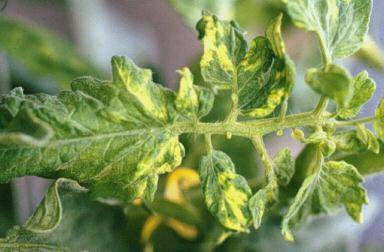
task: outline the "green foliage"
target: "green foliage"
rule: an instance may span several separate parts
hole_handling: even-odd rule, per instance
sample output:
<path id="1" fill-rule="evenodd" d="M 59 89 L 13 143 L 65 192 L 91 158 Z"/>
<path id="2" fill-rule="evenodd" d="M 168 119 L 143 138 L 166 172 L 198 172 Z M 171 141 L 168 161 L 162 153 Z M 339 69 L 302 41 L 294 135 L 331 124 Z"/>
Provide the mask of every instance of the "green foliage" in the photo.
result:
<path id="1" fill-rule="evenodd" d="M 343 108 L 339 108 L 338 113 L 338 117 L 345 119 L 352 118 L 358 115 L 360 111 L 362 105 L 363 105 L 370 100 L 376 89 L 376 85 L 374 81 L 369 77 L 367 72 L 363 71 L 356 76 L 353 81 L 353 96 L 350 102 L 347 107 Z"/>
<path id="2" fill-rule="evenodd" d="M 374 123 L 374 127 L 377 134 L 379 138 L 383 143 L 384 141 L 384 99 L 383 99 L 380 104 L 376 111 L 376 119 Z"/>
<path id="3" fill-rule="evenodd" d="M 352 84 L 352 79 L 344 68 L 336 65 L 331 65 L 326 67 L 323 69 L 309 69 L 306 76 L 306 81 L 314 90 L 320 94 L 330 98 L 334 100 L 341 108 L 348 106 L 353 94 L 354 88 Z"/>
<path id="4" fill-rule="evenodd" d="M 311 213 L 319 213 L 323 212 L 327 213 L 340 204 L 344 205 L 349 215 L 357 222 L 362 222 L 361 210 L 363 204 L 368 204 L 366 193 L 364 189 L 359 184 L 364 180 L 355 167 L 344 162 L 339 162 L 331 161 L 325 162 L 321 160 L 316 171 L 305 179 L 294 200 L 283 219 L 282 228 L 282 233 L 287 240 L 294 240 L 290 228 Z"/>
<path id="5" fill-rule="evenodd" d="M 318 36 L 324 48 L 324 53 L 331 59 L 342 58 L 350 56 L 361 48 L 365 39 L 368 29 L 372 5 L 372 1 L 360 0 L 334 0 L 330 1 L 318 0 L 285 0 L 289 14 L 297 26 L 306 30 L 315 32 Z"/>
<path id="6" fill-rule="evenodd" d="M 364 71 L 353 79 L 347 70 L 335 64 L 332 60 L 350 55 L 360 48 L 367 30 L 372 1 L 358 1 L 296 0 L 287 2 L 289 13 L 298 26 L 317 33 L 323 55 L 323 66 L 308 71 L 306 80 L 322 97 L 315 109 L 306 113 L 287 115 L 287 103 L 295 78 L 295 66 L 286 53 L 281 33 L 281 15 L 272 21 L 263 36 L 255 38 L 248 47 L 243 30 L 235 22 L 223 21 L 213 14 L 205 12 L 197 27 L 204 49 L 200 64 L 202 76 L 209 88 L 195 85 L 191 71 L 185 67 L 179 71 L 181 77 L 179 90 L 175 92 L 153 82 L 151 71 L 140 68 L 127 58 L 114 56 L 112 60 L 112 80 L 104 81 L 91 77 L 84 77 L 73 80 L 70 91 L 63 91 L 54 96 L 44 94 L 26 95 L 18 88 L 0 97 L 0 182 L 7 182 L 16 177 L 31 175 L 57 179 L 36 211 L 23 227 L 13 229 L 0 244 L 5 249 L 30 249 L 41 244 L 41 249 L 84 248 L 70 243 L 71 238 L 60 240 L 54 234 L 60 229 L 63 210 L 60 189 L 75 189 L 94 199 L 124 207 L 127 218 L 134 219 L 132 202 L 149 210 L 151 214 L 145 222 L 142 235 L 148 249 L 154 246 L 150 236 L 155 229 L 167 227 L 186 239 L 197 239 L 190 242 L 187 250 L 211 250 L 235 232 L 248 233 L 252 224 L 255 229 L 261 228 L 263 220 L 282 219 L 282 234 L 286 240 L 294 240 L 292 229 L 312 215 L 327 213 L 343 205 L 354 221 L 362 222 L 362 206 L 368 202 L 365 189 L 361 186 L 363 175 L 383 170 L 382 147 L 377 138 L 364 124 L 373 123 L 379 140 L 384 140 L 384 101 L 380 104 L 375 117 L 348 121 L 359 114 L 360 107 L 371 98 L 375 88 L 374 83 Z M 230 156 L 218 148 L 220 141 L 212 141 L 212 135 L 247 139 L 258 153 L 264 168 L 263 176 L 252 178 L 241 173 Z M 160 175 L 171 172 L 180 165 L 184 156 L 184 148 L 178 137 L 188 134 L 204 136 L 206 153 L 201 157 L 199 174 L 179 183 L 158 183 Z M 286 129 L 293 129 L 292 137 L 306 146 L 295 162 L 289 149 L 283 149 L 271 160 L 262 138 L 269 133 L 279 133 Z M 215 95 L 223 90 L 230 93 L 226 102 L 233 104 L 222 120 L 201 119 L 214 109 Z M 327 111 L 328 97 L 338 104 L 338 111 L 333 114 Z M 355 160 L 372 157 L 378 162 L 370 171 L 369 164 Z M 200 176 L 202 192 L 197 194 L 189 191 L 198 181 Z M 195 157 L 199 151 L 192 148 L 187 150 Z M 347 32 L 345 27 L 352 27 L 356 32 Z M 166 243 L 164 250 L 173 250 Z M 200 207 L 204 201 L 208 209 Z M 163 191 L 157 193 L 158 184 Z M 210 221 L 199 221 L 203 217 Z"/>

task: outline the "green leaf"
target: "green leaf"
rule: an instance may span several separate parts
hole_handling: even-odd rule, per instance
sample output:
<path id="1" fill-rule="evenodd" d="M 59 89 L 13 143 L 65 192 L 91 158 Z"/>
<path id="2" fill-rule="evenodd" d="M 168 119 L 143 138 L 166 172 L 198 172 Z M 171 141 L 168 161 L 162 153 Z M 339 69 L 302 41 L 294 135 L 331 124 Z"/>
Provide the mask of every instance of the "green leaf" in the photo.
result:
<path id="1" fill-rule="evenodd" d="M 293 241 L 293 237 L 291 229 L 294 225 L 298 223 L 310 214 L 328 213 L 340 205 L 344 205 L 349 215 L 357 222 L 362 222 L 362 205 L 368 203 L 365 189 L 359 185 L 363 182 L 363 178 L 358 172 L 356 168 L 351 165 L 344 162 L 329 161 L 321 164 L 320 169 L 305 179 L 294 200 L 283 219 L 282 226 L 282 233 L 286 240 Z"/>
<path id="2" fill-rule="evenodd" d="M 286 186 L 290 181 L 294 173 L 295 166 L 293 158 L 289 149 L 282 149 L 276 156 L 273 161 L 273 170 L 271 174 L 268 174 L 268 183 L 265 187 L 261 189 L 250 199 L 249 204 L 249 208 L 252 215 L 253 223 L 255 229 L 259 228 L 266 209 L 269 204 L 273 204 L 277 200 L 279 191 L 278 192 L 279 186 Z"/>
<path id="3" fill-rule="evenodd" d="M 365 151 L 367 149 L 365 144 L 359 139 L 357 135 L 357 131 L 353 130 L 349 130 L 347 131 L 340 131 L 336 133 L 333 137 L 334 141 L 335 140 L 337 151 L 348 152 L 350 153 L 361 152 Z"/>
<path id="4" fill-rule="evenodd" d="M 235 96 L 238 96 L 238 108 L 242 114 L 248 117 L 265 117 L 269 115 L 283 102 L 287 99 L 291 92 L 294 84 L 295 76 L 295 69 L 293 63 L 286 54 L 283 40 L 281 34 L 281 23 L 282 15 L 275 19 L 267 29 L 265 37 L 257 37 L 251 43 L 249 51 L 247 53 L 247 44 L 244 39 L 242 32 L 235 23 L 231 22 L 220 21 L 216 16 L 208 14 L 204 14 L 197 26 L 200 36 L 203 41 L 204 51 L 200 64 L 203 77 L 206 82 L 217 86 L 224 89 L 231 88 Z"/>
<path id="5" fill-rule="evenodd" d="M 284 186 L 288 185 L 294 174 L 295 170 L 295 161 L 293 160 L 291 151 L 289 149 L 285 148 L 285 149 L 281 150 L 275 157 L 273 161 L 274 165 L 274 171 L 276 175 L 277 179 L 279 185 Z"/>
<path id="6" fill-rule="evenodd" d="M 249 211 L 251 212 L 252 216 L 253 225 L 255 229 L 258 229 L 261 225 L 262 219 L 267 208 L 268 204 L 271 204 L 277 200 L 278 192 L 278 187 L 276 178 L 271 178 L 266 186 L 258 191 L 249 201 Z"/>
<path id="7" fill-rule="evenodd" d="M 196 120 L 208 114 L 211 110 L 213 106 L 214 100 L 214 94 L 207 88 L 193 85 L 193 76 L 188 68 L 184 68 L 179 71 L 181 78 L 178 93 L 175 102 L 175 106 L 178 112 L 183 116 L 193 120 Z"/>
<path id="8" fill-rule="evenodd" d="M 265 117 L 269 115 L 283 102 L 288 99 L 295 82 L 295 68 L 293 63 L 285 52 L 285 48 L 281 32 L 282 15 L 279 15 L 270 25 L 266 31 L 266 38 L 257 38 L 252 42 L 251 47 L 245 58 L 240 65 L 238 69 L 239 79 L 238 77 L 239 93 L 239 105 L 242 113 L 247 116 L 256 118 Z"/>
<path id="9" fill-rule="evenodd" d="M 244 57 L 247 49 L 247 44 L 244 38 L 243 32 L 235 22 L 221 21 L 214 15 L 204 12 L 202 19 L 198 22 L 196 27 L 199 33 L 199 37 L 202 41 L 204 46 L 204 53 L 200 63 L 202 76 L 206 82 L 223 87 L 230 85 L 234 82 L 236 82 L 236 78 L 237 66 Z"/>
<path id="10" fill-rule="evenodd" d="M 324 68 L 320 69 L 313 68 L 308 70 L 306 77 L 306 82 L 318 93 L 334 100 L 339 107 L 344 108 L 348 106 L 353 96 L 354 88 L 353 81 L 348 72 L 343 68 L 339 66 L 335 65 L 329 65 Z"/>
<path id="11" fill-rule="evenodd" d="M 363 125 L 358 125 L 357 128 L 357 138 L 365 145 L 367 150 L 377 154 L 380 152 L 380 146 L 379 142 L 373 133 Z"/>
<path id="12" fill-rule="evenodd" d="M 327 55 L 334 59 L 347 57 L 353 54 L 362 47 L 365 38 L 368 30 L 372 6 L 372 0 L 285 0 L 289 14 L 296 26 L 307 30 L 316 32 L 325 48 Z"/>
<path id="13" fill-rule="evenodd" d="M 76 191 L 86 191 L 86 189 L 82 187 L 76 182 L 72 180 L 64 179 L 59 179 L 52 184 L 44 198 L 37 208 L 34 213 L 27 221 L 24 227 L 27 230 L 36 233 L 45 233 L 53 231 L 59 225 L 62 218 L 62 206 L 59 189 L 61 190 Z"/>
<path id="14" fill-rule="evenodd" d="M 361 152 L 357 153 L 353 153 L 345 155 L 336 155 L 336 160 L 343 160 L 352 165 L 356 167 L 361 175 L 366 176 L 382 172 L 384 171 L 384 151 L 383 153 L 384 147 L 382 143 L 380 147 L 380 152 L 377 154 L 370 151 Z"/>
<path id="15" fill-rule="evenodd" d="M 225 227 L 232 230 L 245 232 L 248 231 L 248 226 L 250 219 L 250 214 L 247 205 L 249 199 L 251 195 L 251 190 L 248 185 L 246 179 L 236 173 L 234 165 L 229 157 L 224 152 L 213 150 L 211 154 L 203 157 L 200 164 L 200 175 L 202 182 L 202 188 L 204 193 L 206 205 L 211 213 L 218 218 L 219 222 Z"/>
<path id="16" fill-rule="evenodd" d="M 113 73 L 113 82 L 104 82 L 88 77 L 77 79 L 72 84 L 72 91 L 64 91 L 56 96 L 43 95 L 24 95 L 19 88 L 12 93 L 0 97 L 0 154 L 2 158 L 0 165 L 0 181 L 5 182 L 15 177 L 33 175 L 51 178 L 69 178 L 87 186 L 94 197 L 103 198 L 114 198 L 121 201 L 127 202 L 137 198 L 152 199 L 156 189 L 159 175 L 171 171 L 180 164 L 184 153 L 183 147 L 178 140 L 178 134 L 171 127 L 176 116 L 174 105 L 175 93 L 152 82 L 151 71 L 139 68 L 129 60 L 123 57 L 114 57 L 112 61 Z"/>
<path id="17" fill-rule="evenodd" d="M 17 74 L 17 77 L 28 83 L 33 84 L 33 90 L 39 90 L 53 91 L 56 85 L 61 89 L 68 88 L 71 80 L 79 76 L 88 75 L 97 75 L 97 71 L 83 58 L 78 54 L 70 43 L 64 39 L 49 31 L 40 27 L 34 27 L 24 23 L 1 16 L 0 21 L 0 33 L 7 36 L 0 36 L 0 50 L 6 53 L 12 61 L 12 66 L 21 66 Z"/>
<path id="18" fill-rule="evenodd" d="M 62 181 L 56 182 L 50 190 L 58 184 L 60 196 L 60 203 L 62 206 L 62 221 L 52 230 L 44 230 L 44 232 L 26 229 L 25 225 L 21 227 L 17 226 L 10 230 L 5 238 L 0 240 L 0 251 L 108 251 L 124 251 L 131 250 L 126 237 L 130 237 L 132 230 L 128 233 L 123 212 L 115 207 L 108 206 L 99 202 L 90 200 L 88 193 L 83 190 L 77 191 L 78 185 L 73 181 L 59 179 Z M 41 213 L 44 208 L 46 201 L 42 201 L 37 211 Z M 51 211 L 44 213 L 44 219 L 49 219 Z M 73 185 L 78 193 L 73 193 L 73 190 L 68 190 Z M 49 191 L 46 197 L 50 197 L 50 191 Z"/>
<path id="19" fill-rule="evenodd" d="M 350 102 L 347 107 L 341 108 L 338 109 L 337 113 L 340 118 L 346 119 L 356 117 L 359 113 L 362 106 L 371 99 L 376 89 L 376 85 L 374 80 L 370 78 L 367 72 L 363 71 L 357 75 L 354 79 L 353 83 L 354 89 L 353 96 Z"/>
<path id="20" fill-rule="evenodd" d="M 384 142 L 384 98 L 379 105 L 379 106 L 377 109 L 375 114 L 376 120 L 375 120 L 373 125 L 375 130 L 377 134 L 379 139 L 383 142 Z"/>

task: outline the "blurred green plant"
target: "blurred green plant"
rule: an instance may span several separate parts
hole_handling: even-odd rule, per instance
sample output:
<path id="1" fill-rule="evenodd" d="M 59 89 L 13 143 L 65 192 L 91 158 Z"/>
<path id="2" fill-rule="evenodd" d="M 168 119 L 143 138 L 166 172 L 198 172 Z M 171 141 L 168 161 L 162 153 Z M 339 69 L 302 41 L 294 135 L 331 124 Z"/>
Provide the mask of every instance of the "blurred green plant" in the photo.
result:
<path id="1" fill-rule="evenodd" d="M 367 32 L 372 1 L 290 0 L 287 4 L 288 13 L 295 24 L 301 28 L 315 32 L 319 41 L 323 65 L 307 70 L 306 81 L 321 97 L 317 106 L 312 111 L 287 116 L 288 102 L 295 80 L 295 66 L 286 53 L 281 33 L 281 14 L 269 24 L 264 36 L 256 37 L 248 46 L 243 31 L 237 23 L 222 20 L 206 11 L 196 26 L 205 50 L 200 63 L 201 77 L 206 86 L 196 85 L 197 80 L 186 67 L 179 71 L 181 77 L 179 90 L 174 92 L 153 82 L 151 71 L 140 68 L 126 57 L 112 57 L 113 80 L 103 81 L 90 77 L 77 78 L 72 82 L 70 91 L 63 91 L 55 96 L 43 94 L 25 95 L 19 87 L 0 98 L 0 181 L 5 182 L 18 176 L 34 175 L 56 179 L 35 212 L 23 226 L 11 229 L 5 238 L 0 240 L 0 248 L 6 251 L 35 249 L 44 251 L 73 250 L 128 250 L 165 251 L 184 250 L 213 251 L 217 246 L 220 251 L 261 250 L 267 236 L 281 232 L 286 240 L 292 241 L 294 237 L 292 229 L 308 218 L 344 206 L 350 216 L 358 222 L 362 221 L 362 206 L 367 203 L 366 191 L 362 186 L 363 176 L 383 171 L 384 105 L 382 101 L 373 117 L 354 119 L 375 91 L 375 84 L 365 71 L 353 78 L 348 71 L 335 63 L 335 59 L 345 58 L 354 54 L 362 47 Z M 282 149 L 272 160 L 264 144 L 264 136 L 271 133 L 279 134 L 286 129 L 292 129 L 292 138 L 306 146 L 295 162 L 289 149 Z M 185 147 L 190 156 L 184 163 L 194 164 L 201 157 L 199 172 L 183 168 L 173 170 L 181 164 L 185 151 L 179 139 L 181 134 L 193 136 L 186 140 L 192 142 L 195 135 L 197 141 Z M 241 167 L 234 168 L 255 154 L 259 156 L 264 170 Z M 278 238 L 275 248 L 296 250 L 300 245 L 288 245 Z M 337 106 L 335 113 L 327 110 L 330 100 Z M 173 172 L 165 181 L 159 178 L 161 174 Z M 365 126 L 373 122 L 376 135 Z M 238 149 L 237 139 L 246 139 Z M 354 27 L 354 33 L 347 33 L 347 27 Z M 217 103 L 218 93 L 225 102 Z M 203 193 L 195 187 L 200 184 Z M 332 22 L 324 22 L 331 16 Z M 281 222 L 282 230 L 276 228 Z M 225 150 L 233 152 L 229 156 Z"/>
<path id="2" fill-rule="evenodd" d="M 24 83 L 32 91 L 44 91 L 53 92 L 62 89 L 69 88 L 70 81 L 80 75 L 84 75 L 101 76 L 93 66 L 77 53 L 75 49 L 69 42 L 48 30 L 40 27 L 34 26 L 2 16 L 0 18 L 0 33 L 7 35 L 0 38 L 0 51 L 5 53 L 8 57 L 11 68 L 11 81 L 14 83 Z"/>

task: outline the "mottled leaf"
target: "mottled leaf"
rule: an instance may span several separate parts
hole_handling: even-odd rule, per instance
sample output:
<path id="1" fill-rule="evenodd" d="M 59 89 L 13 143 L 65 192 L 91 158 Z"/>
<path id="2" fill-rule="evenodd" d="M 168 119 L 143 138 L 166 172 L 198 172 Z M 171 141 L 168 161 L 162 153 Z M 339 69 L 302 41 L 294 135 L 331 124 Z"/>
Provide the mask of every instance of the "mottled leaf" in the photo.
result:
<path id="1" fill-rule="evenodd" d="M 322 164 L 320 169 L 305 179 L 294 200 L 283 219 L 282 226 L 282 233 L 286 240 L 293 241 L 293 235 L 291 229 L 294 225 L 298 223 L 310 214 L 328 213 L 340 205 L 344 205 L 349 215 L 357 222 L 362 222 L 362 206 L 368 203 L 365 189 L 360 185 L 364 179 L 358 172 L 356 168 L 351 165 L 344 162 L 329 161 Z"/>
<path id="2" fill-rule="evenodd" d="M 281 150 L 275 157 L 273 161 L 274 165 L 274 171 L 276 175 L 277 179 L 279 185 L 284 186 L 288 185 L 295 171 L 295 163 L 292 157 L 291 151 L 289 149 L 285 148 L 286 149 Z"/>
<path id="3" fill-rule="evenodd" d="M 374 93 L 376 89 L 376 85 L 373 79 L 371 79 L 365 70 L 357 75 L 354 79 L 353 84 L 354 87 L 353 96 L 348 106 L 343 108 L 339 108 L 337 112 L 339 117 L 345 119 L 356 117 L 359 113 L 361 108 L 366 102 L 370 100 Z"/>
<path id="4" fill-rule="evenodd" d="M 193 76 L 188 68 L 184 68 L 178 72 L 181 76 L 179 88 L 176 98 L 175 103 L 175 107 L 182 117 L 186 117 L 190 119 L 195 120 L 208 114 L 213 107 L 214 97 L 214 93 L 207 88 L 199 86 L 195 86 L 193 83 Z"/>
<path id="5" fill-rule="evenodd" d="M 51 92 L 58 88 L 63 89 L 69 87 L 70 81 L 79 76 L 88 75 L 96 75 L 97 71 L 83 58 L 79 55 L 68 41 L 49 31 L 40 27 L 35 27 L 28 24 L 7 18 L 2 15 L 0 19 L 0 33 L 5 35 L 0 37 L 0 51 L 5 52 L 12 62 L 12 70 L 16 69 L 18 81 L 23 80 L 25 84 L 33 84 L 32 89 L 40 91 L 42 90 Z"/>
<path id="6" fill-rule="evenodd" d="M 343 58 L 353 54 L 362 47 L 365 38 L 368 30 L 369 23 L 372 6 L 372 0 L 285 0 L 289 14 L 296 26 L 307 30 L 316 32 L 325 48 L 326 54 L 333 58 Z"/>
<path id="7" fill-rule="evenodd" d="M 33 175 L 51 178 L 67 178 L 75 180 L 89 188 L 94 197 L 113 198 L 123 201 L 130 201 L 136 198 L 151 199 L 156 191 L 158 175 L 171 171 L 180 164 L 185 151 L 178 140 L 178 136 L 171 126 L 176 116 L 174 105 L 175 93 L 152 82 L 151 71 L 139 68 L 126 58 L 114 57 L 112 61 L 113 71 L 113 82 L 104 82 L 88 77 L 75 80 L 72 84 L 72 91 L 64 91 L 55 96 L 41 94 L 33 95 L 24 95 L 19 88 L 8 95 L 0 96 L 0 154 L 2 158 L 0 165 L 0 181 L 5 182 L 15 177 Z"/>
<path id="8" fill-rule="evenodd" d="M 251 198 L 249 201 L 249 211 L 251 212 L 252 216 L 253 225 L 255 229 L 258 229 L 260 226 L 265 212 L 268 205 L 269 204 L 271 204 L 277 200 L 278 192 L 278 187 L 276 178 L 270 178 L 268 183 L 265 187 L 261 189 L 253 196 Z"/>
<path id="9" fill-rule="evenodd" d="M 202 76 L 206 82 L 223 87 L 232 85 L 237 80 L 237 66 L 245 56 L 247 45 L 242 31 L 235 22 L 220 21 L 215 15 L 207 13 L 203 13 L 203 17 L 198 23 L 196 27 L 199 33 L 199 37 L 202 41 L 204 46 L 204 52 L 200 63 Z"/>
<path id="10" fill-rule="evenodd" d="M 346 131 L 342 131 L 336 132 L 333 138 L 335 140 L 337 151 L 353 153 L 356 152 L 361 152 L 365 150 L 366 150 L 366 145 L 359 139 L 357 135 L 357 131 L 353 130 L 344 130 Z"/>
<path id="11" fill-rule="evenodd" d="M 247 205 L 249 199 L 251 195 L 251 190 L 248 185 L 246 179 L 236 173 L 234 165 L 229 157 L 224 152 L 213 150 L 212 153 L 202 158 L 200 166 L 200 175 L 206 204 L 209 210 L 219 221 L 226 228 L 237 231 L 247 231 L 250 220 L 250 214 Z"/>
<path id="12" fill-rule="evenodd" d="M 377 134 L 379 139 L 383 142 L 384 142 L 384 98 L 379 105 L 379 106 L 376 111 L 375 115 L 376 119 L 374 122 L 374 128 Z"/>
<path id="13" fill-rule="evenodd" d="M 320 94 L 330 98 L 336 102 L 341 108 L 347 107 L 353 96 L 354 92 L 354 88 L 353 81 L 348 72 L 343 68 L 339 66 L 335 65 L 329 65 L 324 68 L 320 69 L 313 68 L 308 70 L 306 77 L 306 81 L 311 87 L 313 89 Z"/>
<path id="14" fill-rule="evenodd" d="M 242 113 L 247 116 L 256 118 L 265 117 L 269 115 L 283 102 L 289 98 L 295 81 L 295 68 L 293 63 L 285 52 L 285 48 L 281 32 L 281 28 L 282 14 L 272 22 L 266 31 L 266 38 L 256 38 L 252 44 L 250 49 L 246 57 L 239 67 L 238 72 L 239 76 L 238 80 L 239 90 L 239 103 Z"/>
<path id="15" fill-rule="evenodd" d="M 380 145 L 378 140 L 372 132 L 363 125 L 358 125 L 357 128 L 357 137 L 364 145 L 368 151 L 372 151 L 374 153 L 378 154 L 380 150 Z"/>

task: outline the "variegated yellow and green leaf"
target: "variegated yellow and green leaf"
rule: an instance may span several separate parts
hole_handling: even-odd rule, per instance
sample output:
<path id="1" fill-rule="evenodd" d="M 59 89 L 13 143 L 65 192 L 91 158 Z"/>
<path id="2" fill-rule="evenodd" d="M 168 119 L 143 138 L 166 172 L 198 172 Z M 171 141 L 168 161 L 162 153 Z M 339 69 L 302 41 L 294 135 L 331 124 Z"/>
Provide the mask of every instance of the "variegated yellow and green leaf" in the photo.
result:
<path id="1" fill-rule="evenodd" d="M 289 14 L 296 26 L 317 33 L 324 48 L 326 54 L 331 59 L 348 57 L 353 54 L 362 47 L 364 41 L 368 30 L 370 17 L 372 6 L 372 0 L 285 0 Z"/>
<path id="2" fill-rule="evenodd" d="M 158 175 L 171 171 L 181 163 L 184 151 L 176 133 L 169 128 L 177 116 L 174 107 L 175 93 L 152 82 L 151 71 L 139 68 L 126 58 L 114 57 L 112 61 L 113 73 L 113 82 L 104 82 L 89 77 L 77 79 L 73 82 L 71 91 L 64 91 L 55 96 L 41 94 L 35 95 L 24 95 L 20 88 L 8 94 L 0 97 L 0 151 L 2 159 L 0 166 L 0 181 L 5 182 L 15 177 L 33 175 L 51 178 L 67 178 L 75 180 L 89 188 L 94 197 L 113 198 L 123 201 L 130 201 L 136 198 L 151 199 L 156 191 Z"/>
<path id="3" fill-rule="evenodd" d="M 220 151 L 212 150 L 212 153 L 202 158 L 200 165 L 200 175 L 202 183 L 202 187 L 206 204 L 209 210 L 219 221 L 223 226 L 231 230 L 238 231 L 247 231 L 250 220 L 250 213 L 247 206 L 248 201 L 251 196 L 251 190 L 247 183 L 246 179 L 236 173 L 234 165 L 230 158 L 224 153 Z"/>
<path id="4" fill-rule="evenodd" d="M 282 224 L 282 233 L 286 240 L 293 241 L 294 239 L 291 229 L 298 223 L 310 214 L 328 213 L 343 204 L 349 214 L 356 222 L 362 222 L 362 206 L 368 203 L 365 189 L 361 185 L 363 179 L 355 167 L 342 161 L 338 162 L 334 161 L 329 161 L 320 164 L 319 169 L 305 179 L 298 192 L 295 198 L 284 217 Z"/>
<path id="5" fill-rule="evenodd" d="M 244 33 L 235 22 L 222 21 L 218 19 L 218 17 L 212 14 L 204 12 L 202 18 L 198 23 L 196 27 L 199 33 L 199 37 L 202 41 L 204 48 L 204 52 L 200 62 L 201 72 L 205 81 L 213 85 L 216 85 L 220 87 L 231 87 L 237 78 L 237 67 L 238 65 L 244 57 L 247 49 L 247 44 L 244 38 Z"/>
<path id="6" fill-rule="evenodd" d="M 193 78 L 192 74 L 188 68 L 184 68 L 178 72 L 181 76 L 179 88 L 175 101 L 175 106 L 181 117 L 186 117 L 191 120 L 196 120 L 208 114 L 211 110 L 213 106 L 214 100 L 214 95 L 212 91 L 205 87 L 199 86 L 194 85 Z"/>
<path id="7" fill-rule="evenodd" d="M 285 48 L 281 33 L 281 25 L 282 15 L 281 15 L 273 21 L 267 29 L 265 41 L 260 38 L 253 43 L 245 59 L 241 64 L 238 71 L 240 77 L 242 74 L 242 69 L 253 68 L 257 67 L 256 76 L 251 74 L 244 73 L 252 83 L 241 82 L 242 78 L 239 78 L 239 103 L 242 113 L 248 117 L 259 118 L 265 117 L 271 114 L 281 104 L 288 99 L 294 85 L 295 79 L 295 68 L 293 63 L 285 52 Z M 263 60 L 263 64 L 255 60 L 255 59 Z M 249 92 L 252 88 L 258 91 Z M 243 93 L 241 92 L 244 84 L 245 88 Z M 252 85 L 254 87 L 246 87 Z M 270 67 L 267 66 L 271 63 Z"/>
<path id="8" fill-rule="evenodd" d="M 379 139 L 383 142 L 384 142 L 384 100 L 383 98 L 377 109 L 375 115 L 374 128 L 377 134 Z"/>
<path id="9" fill-rule="evenodd" d="M 356 117 L 359 113 L 361 108 L 365 103 L 371 99 L 376 89 L 376 85 L 374 80 L 369 77 L 368 72 L 364 71 L 356 76 L 353 81 L 354 90 L 353 92 L 353 96 L 350 102 L 347 107 L 341 108 L 338 109 L 337 113 L 340 118 L 346 119 Z"/>
<path id="10" fill-rule="evenodd" d="M 291 92 L 293 87 L 295 76 L 295 70 L 294 65 L 285 52 L 285 48 L 281 33 L 281 22 L 282 16 L 280 16 L 273 21 L 267 30 L 265 37 L 257 37 L 251 43 L 250 48 L 247 53 L 247 45 L 240 29 L 236 24 L 218 20 L 216 16 L 208 14 L 204 14 L 197 27 L 204 46 L 204 53 L 200 64 L 203 77 L 206 82 L 224 88 L 230 88 L 238 98 L 238 108 L 243 115 L 256 118 L 265 117 L 271 114 L 281 103 L 287 99 Z"/>
<path id="11" fill-rule="evenodd" d="M 306 75 L 306 82 L 310 85 L 313 90 L 322 95 L 331 98 L 341 108 L 347 108 L 350 102 L 353 97 L 354 91 L 354 87 L 353 80 L 347 71 L 343 68 L 339 66 L 335 65 L 329 65 L 325 67 L 320 69 L 315 68 L 309 69 Z"/>

